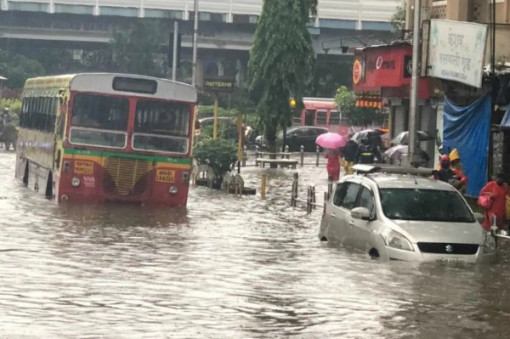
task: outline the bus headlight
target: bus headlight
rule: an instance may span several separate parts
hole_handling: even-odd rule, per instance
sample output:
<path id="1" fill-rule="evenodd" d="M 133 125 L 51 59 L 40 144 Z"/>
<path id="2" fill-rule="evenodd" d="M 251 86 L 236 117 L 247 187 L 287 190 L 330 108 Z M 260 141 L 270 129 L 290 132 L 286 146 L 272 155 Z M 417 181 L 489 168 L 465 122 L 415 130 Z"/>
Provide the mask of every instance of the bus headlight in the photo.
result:
<path id="1" fill-rule="evenodd" d="M 385 230 L 381 232 L 381 236 L 382 236 L 387 246 L 390 247 L 402 250 L 409 251 L 414 251 L 414 249 L 410 241 L 403 235 L 397 232 L 387 228 Z"/>
<path id="2" fill-rule="evenodd" d="M 71 181 L 71 185 L 74 187 L 78 187 L 80 184 L 80 179 L 77 177 L 73 177 Z"/>
<path id="3" fill-rule="evenodd" d="M 172 196 L 173 195 L 177 194 L 178 190 L 179 189 L 175 186 L 170 186 L 169 188 L 169 192 Z"/>

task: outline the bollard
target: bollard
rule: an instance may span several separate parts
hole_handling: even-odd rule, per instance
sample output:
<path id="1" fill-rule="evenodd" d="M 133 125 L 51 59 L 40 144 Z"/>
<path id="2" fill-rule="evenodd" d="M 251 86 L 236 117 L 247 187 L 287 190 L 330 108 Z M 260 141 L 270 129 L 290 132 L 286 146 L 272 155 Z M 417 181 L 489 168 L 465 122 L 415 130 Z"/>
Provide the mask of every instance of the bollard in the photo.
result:
<path id="1" fill-rule="evenodd" d="M 286 154 L 285 154 L 281 157 L 284 158 L 289 159 L 289 146 L 287 145 L 286 144 L 284 153 L 288 153 Z"/>
<path id="2" fill-rule="evenodd" d="M 303 167 L 304 165 L 304 147 L 302 144 L 300 147 L 300 166 Z"/>
<path id="3" fill-rule="evenodd" d="M 291 195 L 291 207 L 296 207 L 297 198 L 298 194 L 298 178 L 299 176 L 297 172 L 293 174 L 293 181 Z"/>
<path id="4" fill-rule="evenodd" d="M 307 197 L 306 210 L 307 214 L 310 214 L 312 209 L 311 198 L 311 186 L 309 186 L 307 190 Z"/>
<path id="5" fill-rule="evenodd" d="M 316 199 L 315 186 L 311 186 L 311 198 L 312 208 L 315 209 L 316 209 Z"/>
<path id="6" fill-rule="evenodd" d="M 259 157 L 259 146 L 255 146 L 255 165 L 257 168 L 258 164 L 257 160 Z"/>
<path id="7" fill-rule="evenodd" d="M 319 164 L 320 150 L 319 146 L 316 146 L 316 165 L 318 168 Z"/>
<path id="8" fill-rule="evenodd" d="M 261 189 L 261 199 L 264 200 L 265 200 L 266 196 L 266 188 L 267 174 L 262 174 Z"/>
<path id="9" fill-rule="evenodd" d="M 242 163 L 242 167 L 246 167 L 247 157 L 247 147 L 246 145 L 244 146 L 243 147 Z"/>

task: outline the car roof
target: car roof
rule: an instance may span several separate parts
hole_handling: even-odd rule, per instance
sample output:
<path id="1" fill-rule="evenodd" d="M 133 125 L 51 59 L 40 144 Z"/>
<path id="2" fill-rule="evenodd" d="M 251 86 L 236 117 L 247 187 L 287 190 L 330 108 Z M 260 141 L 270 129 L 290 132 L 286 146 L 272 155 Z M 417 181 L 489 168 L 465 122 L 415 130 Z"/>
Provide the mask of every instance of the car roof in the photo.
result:
<path id="1" fill-rule="evenodd" d="M 288 132 L 300 129 L 319 129 L 327 131 L 328 129 L 324 127 L 316 126 L 294 126 L 287 129 Z"/>
<path id="2" fill-rule="evenodd" d="M 395 188 L 400 189 L 417 188 L 421 189 L 444 190 L 455 191 L 454 187 L 447 183 L 442 181 L 420 176 L 407 174 L 374 173 L 370 174 L 359 174 L 352 176 L 355 178 L 360 178 L 362 182 L 366 180 L 372 180 L 380 188 Z"/>

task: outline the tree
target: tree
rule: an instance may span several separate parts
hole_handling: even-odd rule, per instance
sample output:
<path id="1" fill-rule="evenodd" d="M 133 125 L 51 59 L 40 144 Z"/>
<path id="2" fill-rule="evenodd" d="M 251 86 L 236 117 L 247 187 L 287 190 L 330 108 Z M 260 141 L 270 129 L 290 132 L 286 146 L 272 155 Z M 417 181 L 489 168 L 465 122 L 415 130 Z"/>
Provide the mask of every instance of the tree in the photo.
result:
<path id="1" fill-rule="evenodd" d="M 288 101 L 291 96 L 295 97 L 298 103 L 298 107 L 302 105 L 302 94 L 305 87 L 310 81 L 312 76 L 315 62 L 315 54 L 307 27 L 311 14 L 316 15 L 317 0 L 265 0 L 262 13 L 255 32 L 254 45 L 251 50 L 248 68 L 248 82 L 250 91 L 257 105 L 257 112 L 260 117 L 260 124 L 270 151 L 274 152 L 276 148 L 276 134 L 279 128 L 284 128 L 291 124 L 292 112 Z"/>
<path id="2" fill-rule="evenodd" d="M 7 79 L 3 85 L 6 87 L 15 88 L 22 88 L 26 79 L 31 77 L 43 75 L 45 71 L 44 67 L 36 60 L 30 59 L 21 54 L 17 54 L 2 50 L 0 50 L 0 75 L 6 77 Z"/>
<path id="3" fill-rule="evenodd" d="M 374 123 L 381 122 L 383 116 L 378 112 L 376 108 L 362 107 L 357 107 L 355 103 L 356 103 L 356 97 L 353 91 L 349 90 L 346 86 L 342 86 L 338 88 L 335 98 L 335 102 L 338 108 L 342 114 L 347 120 L 350 125 L 355 126 L 366 126 L 370 125 Z"/>
<path id="4" fill-rule="evenodd" d="M 405 24 L 406 15 L 405 10 L 403 7 L 399 6 L 396 7 L 396 12 L 394 13 L 390 19 L 390 22 L 393 28 L 393 32 L 396 33 L 402 32 L 404 30 Z"/>
<path id="5" fill-rule="evenodd" d="M 220 185 L 223 179 L 223 175 L 228 171 L 233 169 L 237 160 L 237 146 L 233 141 L 219 138 L 216 139 L 206 138 L 196 144 L 193 149 L 193 154 L 199 165 L 200 164 L 207 164 L 213 169 L 214 173 L 213 185 L 217 186 Z"/>
<path id="6" fill-rule="evenodd" d="M 130 27 L 118 27 L 111 32 L 113 36 L 107 49 L 92 52 L 85 55 L 84 62 L 90 70 L 116 72 L 139 74 L 161 77 L 165 76 L 163 57 L 161 46 L 163 40 L 162 33 L 165 30 L 157 24 L 149 22 L 136 21 Z"/>

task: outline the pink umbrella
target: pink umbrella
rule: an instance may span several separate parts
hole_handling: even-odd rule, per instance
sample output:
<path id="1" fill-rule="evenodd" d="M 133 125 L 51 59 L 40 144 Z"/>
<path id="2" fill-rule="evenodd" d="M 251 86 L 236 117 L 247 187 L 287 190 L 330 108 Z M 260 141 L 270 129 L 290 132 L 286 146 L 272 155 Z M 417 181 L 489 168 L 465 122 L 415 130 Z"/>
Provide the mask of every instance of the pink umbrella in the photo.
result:
<path id="1" fill-rule="evenodd" d="M 316 140 L 316 144 L 321 147 L 333 149 L 345 146 L 346 142 L 347 142 L 346 138 L 337 133 L 334 133 L 328 132 L 318 136 Z"/>

